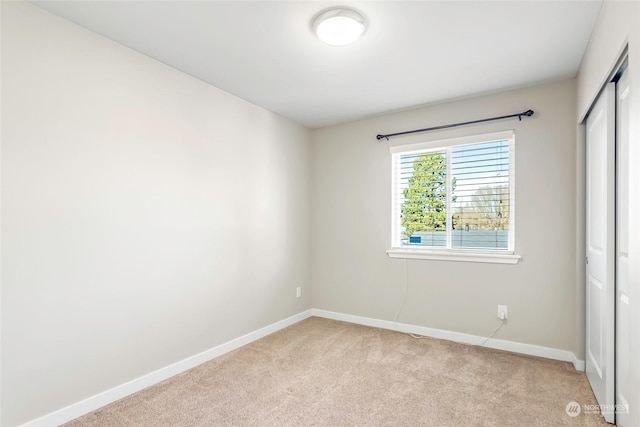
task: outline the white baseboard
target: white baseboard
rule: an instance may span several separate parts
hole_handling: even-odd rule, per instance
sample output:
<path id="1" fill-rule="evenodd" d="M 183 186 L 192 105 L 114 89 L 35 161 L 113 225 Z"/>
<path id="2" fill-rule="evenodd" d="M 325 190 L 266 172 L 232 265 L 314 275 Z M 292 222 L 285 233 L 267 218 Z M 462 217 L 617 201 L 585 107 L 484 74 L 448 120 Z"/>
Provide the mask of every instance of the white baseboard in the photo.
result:
<path id="1" fill-rule="evenodd" d="M 169 378 L 294 324 L 312 316 L 320 317 L 391 330 L 476 345 L 481 344 L 487 338 L 478 336 L 400 323 L 317 309 L 310 309 L 252 332 L 223 344 L 170 365 L 76 403 L 26 423 L 21 427 L 45 427 L 58 426 Z M 568 351 L 496 339 L 491 339 L 484 345 L 487 347 L 530 355 L 571 362 L 577 370 L 584 371 L 585 361 L 577 359 L 573 352 Z"/>
<path id="2" fill-rule="evenodd" d="M 425 336 L 457 342 L 475 345 L 481 345 L 487 338 L 485 337 L 431 328 L 400 323 L 317 309 L 311 309 L 311 314 L 314 316 L 343 321 L 358 324 Z M 571 362 L 576 370 L 584 371 L 585 362 L 582 360 L 578 360 L 573 352 L 569 351 L 491 338 L 483 346 L 491 348 L 557 360 Z"/>
<path id="3" fill-rule="evenodd" d="M 243 346 L 305 319 L 311 316 L 311 309 L 295 315 L 267 326 L 195 355 L 98 394 L 22 425 L 22 427 L 45 427 L 58 426 L 116 401 L 192 368 Z"/>

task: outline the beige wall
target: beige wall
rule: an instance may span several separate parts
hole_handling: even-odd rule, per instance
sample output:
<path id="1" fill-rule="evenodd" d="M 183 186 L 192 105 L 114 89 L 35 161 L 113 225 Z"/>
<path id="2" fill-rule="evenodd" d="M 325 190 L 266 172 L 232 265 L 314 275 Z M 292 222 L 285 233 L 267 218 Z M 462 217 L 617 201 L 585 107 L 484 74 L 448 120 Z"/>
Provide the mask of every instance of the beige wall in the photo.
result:
<path id="1" fill-rule="evenodd" d="M 640 2 L 605 2 L 577 80 L 569 80 L 412 110 L 312 131 L 309 149 L 309 132 L 302 127 L 25 3 L 2 2 L 2 208 L 1 381 L 0 424 L 10 426 L 41 416 L 311 307 L 392 321 L 405 293 L 405 261 L 386 257 L 390 239 L 390 146 L 507 129 L 516 130 L 516 250 L 523 260 L 515 266 L 507 265 L 408 260 L 408 300 L 397 321 L 486 337 L 495 329 L 497 304 L 509 305 L 509 321 L 496 338 L 572 351 L 584 359 L 583 214 L 584 199 L 582 129 L 575 126 L 577 117 L 582 119 L 626 43 L 629 42 L 633 121 L 631 164 L 640 163 Z M 377 142 L 376 134 L 523 111 L 531 107 L 537 113 L 533 118 L 491 123 Z M 640 326 L 640 241 L 631 240 L 634 323 Z M 631 179 L 636 185 L 630 197 L 631 218 L 640 218 L 640 168 L 631 168 Z M 640 425 L 640 391 L 632 402 L 632 425 Z M 636 327 L 632 350 L 634 360 L 640 360 L 640 331 Z M 632 366 L 632 381 L 640 385 L 640 364 Z M 640 236 L 640 223 L 631 221 L 631 235 Z M 303 286 L 302 298 L 295 299 L 295 286 Z"/>
<path id="2" fill-rule="evenodd" d="M 584 352 L 577 342 L 576 285 L 576 170 L 575 79 L 432 106 L 312 131 L 312 287 L 314 308 L 391 321 L 402 300 L 405 286 L 404 259 L 389 259 L 385 252 L 390 242 L 390 146 L 478 133 L 516 129 L 516 252 L 522 256 L 521 263 L 513 265 L 417 260 L 408 260 L 409 289 L 407 302 L 397 321 L 404 323 L 481 336 L 489 336 L 497 326 L 497 304 L 507 304 L 509 309 L 508 325 L 495 336 L 501 339 L 571 351 L 581 360 Z M 531 118 L 495 122 L 423 134 L 394 138 L 389 142 L 376 142 L 375 135 L 520 112 L 529 108 L 537 113 Z"/>
<path id="3" fill-rule="evenodd" d="M 623 367 L 628 373 L 624 387 L 630 387 L 623 391 L 629 400 L 629 416 L 617 417 L 617 425 L 636 426 L 640 425 L 640 328 L 640 222 L 636 219 L 640 218 L 640 141 L 640 1 L 605 1 L 581 65 L 577 79 L 578 116 L 581 121 L 604 84 L 610 76 L 624 48 L 628 46 L 630 94 L 629 104 L 631 120 L 629 159 L 629 178 L 630 182 L 629 207 L 629 284 L 630 288 L 629 307 L 632 317 L 629 322 L 630 334 L 628 338 L 630 367 Z M 580 264 L 580 269 L 584 272 L 584 265 Z M 617 339 L 626 339 L 618 335 Z M 580 187 L 584 190 L 582 183 Z"/>
<path id="4" fill-rule="evenodd" d="M 31 420 L 310 308 L 308 234 L 309 132 L 302 127 L 26 3 L 2 2 L 2 421 L 2 426 L 12 426 Z M 301 286 L 303 298 L 295 299 L 295 287 Z"/>
<path id="5" fill-rule="evenodd" d="M 602 87 L 613 71 L 625 48 L 628 44 L 632 52 L 629 59 L 633 62 L 637 61 L 634 54 L 636 47 L 633 42 L 639 37 L 640 29 L 640 2 L 636 1 L 605 0 L 583 58 L 577 78 L 577 110 L 579 121 L 583 120 Z"/>

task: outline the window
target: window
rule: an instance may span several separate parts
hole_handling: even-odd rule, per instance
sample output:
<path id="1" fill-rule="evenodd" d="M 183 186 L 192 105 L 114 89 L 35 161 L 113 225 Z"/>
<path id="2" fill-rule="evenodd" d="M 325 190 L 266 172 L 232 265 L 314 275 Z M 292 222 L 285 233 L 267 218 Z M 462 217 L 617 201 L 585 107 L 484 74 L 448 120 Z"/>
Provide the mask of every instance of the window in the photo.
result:
<path id="1" fill-rule="evenodd" d="M 520 257 L 514 254 L 514 131 L 502 132 L 391 148 L 392 166 L 392 248 L 387 252 L 393 257 L 472 261 L 485 262 L 516 263 Z"/>

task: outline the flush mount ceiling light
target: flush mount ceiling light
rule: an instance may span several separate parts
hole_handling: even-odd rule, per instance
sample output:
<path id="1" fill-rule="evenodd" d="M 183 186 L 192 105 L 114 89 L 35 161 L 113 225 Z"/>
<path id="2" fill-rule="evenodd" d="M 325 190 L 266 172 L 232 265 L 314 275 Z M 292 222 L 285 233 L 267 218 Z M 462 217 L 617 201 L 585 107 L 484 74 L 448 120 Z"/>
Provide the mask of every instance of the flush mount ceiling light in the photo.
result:
<path id="1" fill-rule="evenodd" d="M 342 46 L 353 42 L 359 38 L 364 32 L 366 28 L 366 23 L 364 17 L 359 13 L 354 10 L 346 8 L 335 8 L 322 12 L 316 16 L 312 23 L 313 29 L 320 40 L 332 46 Z"/>

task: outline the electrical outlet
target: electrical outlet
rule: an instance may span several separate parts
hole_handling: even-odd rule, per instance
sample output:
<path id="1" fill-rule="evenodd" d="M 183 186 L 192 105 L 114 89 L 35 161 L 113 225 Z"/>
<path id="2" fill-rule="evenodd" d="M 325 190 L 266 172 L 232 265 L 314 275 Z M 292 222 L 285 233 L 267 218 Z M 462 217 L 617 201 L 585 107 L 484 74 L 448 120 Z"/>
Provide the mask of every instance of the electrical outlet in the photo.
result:
<path id="1" fill-rule="evenodd" d="M 297 287 L 296 290 L 296 297 L 299 298 L 300 298 L 301 294 L 301 287 Z"/>
<path id="2" fill-rule="evenodd" d="M 508 316 L 507 315 L 507 306 L 505 305 L 498 305 L 498 318 L 502 320 L 506 320 Z"/>

